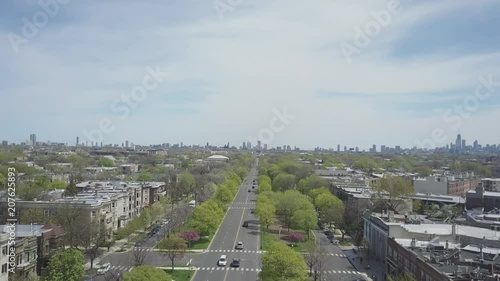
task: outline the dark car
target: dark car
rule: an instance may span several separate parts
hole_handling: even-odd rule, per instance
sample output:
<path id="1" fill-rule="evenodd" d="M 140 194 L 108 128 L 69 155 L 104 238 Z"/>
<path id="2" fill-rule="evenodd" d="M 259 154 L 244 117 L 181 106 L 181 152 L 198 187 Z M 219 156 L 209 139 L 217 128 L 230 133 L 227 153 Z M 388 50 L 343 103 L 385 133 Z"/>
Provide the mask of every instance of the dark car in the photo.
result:
<path id="1" fill-rule="evenodd" d="M 248 227 L 248 222 L 245 221 L 243 224 L 243 227 Z"/>
<path id="2" fill-rule="evenodd" d="M 255 186 L 252 186 L 252 189 L 255 189 Z"/>
<path id="3" fill-rule="evenodd" d="M 240 259 L 233 259 L 230 265 L 230 267 L 239 267 L 240 265 Z"/>
<path id="4" fill-rule="evenodd" d="M 248 192 L 251 192 L 251 189 L 249 189 Z"/>

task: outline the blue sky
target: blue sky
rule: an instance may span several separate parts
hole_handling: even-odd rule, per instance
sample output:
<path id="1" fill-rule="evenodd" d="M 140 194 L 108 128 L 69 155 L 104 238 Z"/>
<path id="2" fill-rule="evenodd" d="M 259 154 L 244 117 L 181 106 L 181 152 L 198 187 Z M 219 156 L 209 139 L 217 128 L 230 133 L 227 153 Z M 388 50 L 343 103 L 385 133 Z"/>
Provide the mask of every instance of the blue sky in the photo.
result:
<path id="1" fill-rule="evenodd" d="M 120 143 L 126 140 L 143 144 L 171 143 L 218 144 L 236 144 L 259 137 L 271 146 L 290 144 L 303 148 L 349 146 L 366 149 L 373 144 L 412 147 L 431 137 L 434 130 L 442 130 L 451 142 L 459 131 L 470 143 L 476 138 L 482 143 L 500 143 L 497 124 L 500 119 L 500 17 L 500 2 L 491 0 L 401 1 L 396 12 L 389 8 L 392 1 L 319 0 L 314 2 L 299 0 L 183 1 L 101 1 L 51 0 L 59 8 L 49 15 L 35 0 L 0 1 L 0 91 L 2 107 L 0 113 L 0 139 L 19 142 L 29 139 L 29 134 L 36 132 L 38 139 L 74 143 L 76 136 L 86 140 L 84 131 L 98 130 L 101 120 L 111 120 L 114 130 L 102 133 L 103 143 Z M 112 108 L 115 102 L 142 85 L 148 68 L 158 67 L 169 74 L 140 100 L 124 119 Z M 283 128 L 273 130 L 272 136 L 263 138 L 263 132 L 273 128 L 270 124 L 284 108 L 294 116 Z M 480 100 L 474 94 L 481 76 L 493 80 L 488 97 Z M 32 36 L 23 32 L 24 23 L 45 15 L 47 19 Z M 356 31 L 378 26 L 379 30 L 368 37 L 369 42 L 363 46 L 355 43 Z M 454 126 L 444 114 L 461 117 L 460 126 Z M 477 100 L 461 116 L 456 107 Z M 358 50 L 347 58 L 341 46 L 347 45 Z M 220 14 L 214 6 L 237 3 Z M 384 18 L 377 20 L 373 14 L 389 16 Z M 436 145 L 444 145 L 443 141 L 435 141 Z"/>

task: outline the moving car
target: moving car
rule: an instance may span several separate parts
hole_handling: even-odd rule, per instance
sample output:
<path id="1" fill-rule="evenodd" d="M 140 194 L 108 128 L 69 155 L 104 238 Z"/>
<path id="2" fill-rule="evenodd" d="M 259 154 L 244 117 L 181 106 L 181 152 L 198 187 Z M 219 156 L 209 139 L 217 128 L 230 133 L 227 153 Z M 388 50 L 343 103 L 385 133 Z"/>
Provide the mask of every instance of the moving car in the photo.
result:
<path id="1" fill-rule="evenodd" d="M 110 263 L 106 263 L 104 264 L 97 270 L 97 274 L 100 275 L 102 275 L 108 272 L 109 271 L 111 266 Z"/>
<path id="2" fill-rule="evenodd" d="M 243 227 L 248 227 L 248 222 L 245 221 L 243 224 Z"/>
<path id="3" fill-rule="evenodd" d="M 239 267 L 240 265 L 240 259 L 233 259 L 230 265 L 230 267 Z"/>
<path id="4" fill-rule="evenodd" d="M 242 250 L 243 250 L 243 242 L 239 241 L 238 243 L 237 241 L 237 244 L 235 248 L 235 249 Z"/>
<path id="5" fill-rule="evenodd" d="M 219 266 L 226 266 L 227 264 L 227 257 L 226 255 L 222 255 L 219 260 L 218 263 Z"/>

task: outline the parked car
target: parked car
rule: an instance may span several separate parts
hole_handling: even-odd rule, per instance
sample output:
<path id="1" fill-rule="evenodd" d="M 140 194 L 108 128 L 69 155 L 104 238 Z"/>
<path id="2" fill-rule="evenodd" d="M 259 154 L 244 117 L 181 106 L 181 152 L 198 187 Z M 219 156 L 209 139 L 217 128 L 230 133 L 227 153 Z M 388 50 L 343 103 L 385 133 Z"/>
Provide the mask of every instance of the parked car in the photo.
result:
<path id="1" fill-rule="evenodd" d="M 237 241 L 237 244 L 235 248 L 235 249 L 242 250 L 243 250 L 243 242 L 239 241 L 238 243 Z"/>
<path id="2" fill-rule="evenodd" d="M 233 259 L 230 265 L 230 267 L 239 267 L 240 265 L 240 259 Z"/>
<path id="3" fill-rule="evenodd" d="M 248 222 L 245 221 L 243 224 L 243 227 L 248 227 Z"/>
<path id="4" fill-rule="evenodd" d="M 106 273 L 110 270 L 111 265 L 110 263 L 106 263 L 104 264 L 97 270 L 97 274 L 100 275 L 102 275 Z"/>
<path id="5" fill-rule="evenodd" d="M 226 255 L 222 255 L 219 260 L 218 263 L 219 266 L 226 266 L 227 264 L 227 257 Z"/>

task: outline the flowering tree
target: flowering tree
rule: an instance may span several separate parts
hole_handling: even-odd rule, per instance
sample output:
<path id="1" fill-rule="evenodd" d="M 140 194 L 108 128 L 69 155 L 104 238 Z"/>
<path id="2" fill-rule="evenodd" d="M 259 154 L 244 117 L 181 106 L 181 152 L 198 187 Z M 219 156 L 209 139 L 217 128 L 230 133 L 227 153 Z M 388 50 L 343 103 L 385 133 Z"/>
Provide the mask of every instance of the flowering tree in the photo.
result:
<path id="1" fill-rule="evenodd" d="M 298 233 L 292 233 L 290 236 L 290 240 L 296 243 L 299 242 L 304 241 L 304 236 L 302 234 Z"/>
<path id="2" fill-rule="evenodd" d="M 188 241 L 188 248 L 192 247 L 191 246 L 191 243 L 194 242 L 198 241 L 200 239 L 199 234 L 195 231 L 187 231 L 189 232 L 184 232 L 180 234 L 180 237 L 187 241 Z"/>

